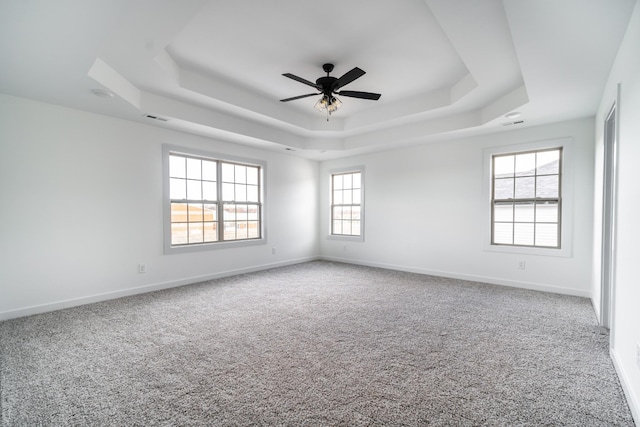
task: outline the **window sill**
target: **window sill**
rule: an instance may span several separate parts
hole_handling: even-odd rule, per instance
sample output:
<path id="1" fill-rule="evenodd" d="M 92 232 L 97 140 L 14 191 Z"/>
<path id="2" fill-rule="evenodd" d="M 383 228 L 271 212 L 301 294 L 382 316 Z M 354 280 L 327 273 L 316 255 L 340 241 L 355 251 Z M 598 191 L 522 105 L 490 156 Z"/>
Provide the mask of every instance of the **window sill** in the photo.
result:
<path id="1" fill-rule="evenodd" d="M 164 250 L 164 254 L 173 254 L 188 253 L 221 249 L 228 249 L 232 248 L 262 245 L 266 244 L 268 242 L 264 237 L 259 239 L 255 239 L 234 241 L 196 244 L 194 245 L 174 246 L 165 246 Z"/>
<path id="2" fill-rule="evenodd" d="M 556 257 L 571 257 L 572 254 L 569 248 L 549 248 L 518 246 L 483 244 L 483 251 L 505 253 L 529 255 Z"/>
<path id="3" fill-rule="evenodd" d="M 361 236 L 357 236 L 337 235 L 328 235 L 327 238 L 329 240 L 349 241 L 354 242 L 363 242 L 365 237 Z"/>

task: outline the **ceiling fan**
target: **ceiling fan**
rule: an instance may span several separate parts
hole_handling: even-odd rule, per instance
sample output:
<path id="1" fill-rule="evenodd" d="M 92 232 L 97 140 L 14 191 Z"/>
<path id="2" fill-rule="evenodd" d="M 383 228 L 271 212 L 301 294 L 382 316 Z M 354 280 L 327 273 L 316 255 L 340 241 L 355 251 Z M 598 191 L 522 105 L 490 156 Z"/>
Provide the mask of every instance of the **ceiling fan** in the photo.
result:
<path id="1" fill-rule="evenodd" d="M 290 73 L 288 73 L 282 75 L 317 89 L 320 92 L 301 95 L 279 100 L 282 102 L 287 102 L 316 95 L 321 94 L 322 98 L 316 103 L 315 108 L 321 111 L 327 110 L 327 120 L 329 120 L 329 115 L 338 109 L 343 104 L 335 95 L 372 100 L 378 100 L 382 94 L 367 92 L 343 90 L 338 92 L 339 89 L 364 75 L 365 71 L 357 67 L 354 68 L 339 78 L 329 76 L 330 72 L 333 71 L 334 65 L 330 63 L 325 63 L 322 68 L 328 75 L 318 78 L 315 83 Z"/>

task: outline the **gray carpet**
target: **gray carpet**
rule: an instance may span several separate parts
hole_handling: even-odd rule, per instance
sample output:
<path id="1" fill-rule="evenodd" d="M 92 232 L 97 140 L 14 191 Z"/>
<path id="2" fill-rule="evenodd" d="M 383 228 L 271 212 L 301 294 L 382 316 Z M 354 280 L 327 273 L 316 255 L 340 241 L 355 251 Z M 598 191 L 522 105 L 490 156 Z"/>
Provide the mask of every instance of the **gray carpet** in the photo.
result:
<path id="1" fill-rule="evenodd" d="M 170 425 L 407 426 L 422 425 L 445 426 L 633 426 L 633 421 L 608 354 L 608 336 L 600 332 L 588 299 L 335 263 L 318 261 L 49 313 L 0 323 L 0 400 L 3 426 L 64 425 Z"/>

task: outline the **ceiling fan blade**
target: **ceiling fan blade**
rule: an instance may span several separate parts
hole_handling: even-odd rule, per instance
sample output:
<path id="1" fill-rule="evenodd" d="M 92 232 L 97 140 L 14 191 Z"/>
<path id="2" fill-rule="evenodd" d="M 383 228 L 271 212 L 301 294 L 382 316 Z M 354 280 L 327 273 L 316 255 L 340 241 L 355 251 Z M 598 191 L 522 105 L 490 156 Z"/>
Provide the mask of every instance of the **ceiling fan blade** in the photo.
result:
<path id="1" fill-rule="evenodd" d="M 314 83 L 303 78 L 297 76 L 290 73 L 284 73 L 283 76 L 290 78 L 297 81 L 315 88 L 319 90 L 323 89 L 315 83 Z"/>
<path id="2" fill-rule="evenodd" d="M 356 67 L 351 70 L 336 80 L 332 86 L 332 89 L 335 90 L 340 88 L 350 83 L 365 74 L 365 71 L 357 67 Z"/>
<path id="3" fill-rule="evenodd" d="M 357 98 L 372 100 L 378 100 L 381 96 L 381 94 L 375 93 L 366 92 L 354 91 L 339 91 L 341 92 L 335 94 L 342 96 Z"/>
<path id="4" fill-rule="evenodd" d="M 318 93 L 310 93 L 312 94 L 307 94 L 293 97 L 280 100 L 282 102 L 286 102 L 299 99 L 308 97 L 312 96 L 321 95 Z"/>

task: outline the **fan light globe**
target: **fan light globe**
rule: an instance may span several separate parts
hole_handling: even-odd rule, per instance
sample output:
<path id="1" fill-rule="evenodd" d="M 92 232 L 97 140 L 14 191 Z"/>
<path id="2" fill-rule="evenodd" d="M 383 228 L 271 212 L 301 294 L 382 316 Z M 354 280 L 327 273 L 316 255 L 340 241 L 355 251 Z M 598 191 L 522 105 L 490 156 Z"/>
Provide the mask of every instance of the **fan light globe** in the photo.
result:
<path id="1" fill-rule="evenodd" d="M 336 111 L 342 104 L 342 103 L 339 99 L 335 97 L 330 97 L 325 94 L 322 98 L 317 101 L 314 107 L 320 111 L 326 111 L 330 114 Z"/>

